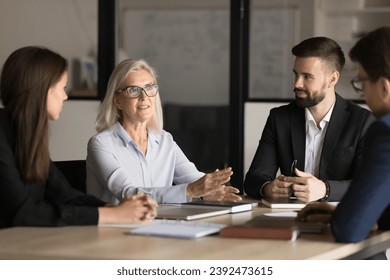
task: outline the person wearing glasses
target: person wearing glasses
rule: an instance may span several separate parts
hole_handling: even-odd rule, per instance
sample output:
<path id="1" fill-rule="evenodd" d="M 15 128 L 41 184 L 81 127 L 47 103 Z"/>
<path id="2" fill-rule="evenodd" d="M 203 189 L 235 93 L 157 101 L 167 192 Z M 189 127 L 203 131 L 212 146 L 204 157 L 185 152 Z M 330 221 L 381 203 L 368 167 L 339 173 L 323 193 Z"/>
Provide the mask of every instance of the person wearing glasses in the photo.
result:
<path id="1" fill-rule="evenodd" d="M 190 162 L 173 139 L 171 134 L 163 130 L 163 120 L 160 96 L 155 70 L 144 60 L 134 60 L 126 59 L 116 66 L 109 80 L 106 95 L 97 116 L 96 126 L 97 134 L 89 140 L 87 154 L 87 192 L 95 195 L 106 201 L 115 204 L 127 197 L 141 192 L 149 194 L 159 203 L 180 203 L 190 201 L 194 198 L 202 198 L 206 200 L 224 200 L 237 201 L 241 200 L 238 189 L 224 184 L 229 181 L 232 174 L 231 168 L 227 168 L 207 174 L 198 171 L 194 164 Z"/>
<path id="2" fill-rule="evenodd" d="M 2 67 L 0 83 L 1 101 L 4 107 L 0 111 L 0 228 L 19 226 L 42 226 L 49 227 L 79 225 L 91 225 L 112 223 L 119 224 L 140 223 L 156 216 L 156 202 L 146 194 L 140 194 L 126 198 L 117 207 L 107 206 L 106 202 L 77 190 L 71 186 L 64 176 L 50 159 L 49 150 L 49 120 L 55 121 L 59 118 L 63 104 L 67 97 L 65 89 L 68 81 L 67 61 L 60 55 L 46 48 L 30 46 L 18 49 L 9 56 Z"/>
<path id="3" fill-rule="evenodd" d="M 377 119 L 368 130 L 362 164 L 355 174 L 350 187 L 340 203 L 336 206 L 326 203 L 314 203 L 306 207 L 299 212 L 297 219 L 304 221 L 317 221 L 330 222 L 333 235 L 337 242 L 358 242 L 366 238 L 372 229 L 390 230 L 390 27 L 382 27 L 370 32 L 358 41 L 351 49 L 349 55 L 352 61 L 358 63 L 358 70 L 357 77 L 352 80 L 352 85 L 357 92 L 362 94 L 367 104 Z M 322 214 L 318 214 L 321 210 Z"/>
<path id="4" fill-rule="evenodd" d="M 294 195 L 297 199 L 307 202 L 322 200 L 333 201 L 339 201 L 345 193 L 361 161 L 367 129 L 374 119 L 370 112 L 350 101 L 343 99 L 335 90 L 338 81 L 345 62 L 343 51 L 335 41 L 326 37 L 313 37 L 305 40 L 292 48 L 292 53 L 295 57 L 293 69 L 295 100 L 289 104 L 271 110 L 265 126 L 256 152 L 250 167 L 245 177 L 244 190 L 246 194 L 256 198 L 288 198 Z M 296 175 L 293 181 L 286 176 Z M 277 176 L 278 169 L 282 175 Z"/>

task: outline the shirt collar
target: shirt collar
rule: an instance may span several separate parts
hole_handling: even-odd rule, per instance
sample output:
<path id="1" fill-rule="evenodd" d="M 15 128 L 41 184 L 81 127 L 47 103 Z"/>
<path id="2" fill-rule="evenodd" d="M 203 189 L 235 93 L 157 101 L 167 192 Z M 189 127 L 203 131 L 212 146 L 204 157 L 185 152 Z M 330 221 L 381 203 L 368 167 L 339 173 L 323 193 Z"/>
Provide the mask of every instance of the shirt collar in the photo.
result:
<path id="1" fill-rule="evenodd" d="M 125 146 L 126 146 L 131 143 L 133 144 L 135 143 L 134 141 L 128 134 L 119 122 L 116 122 L 112 128 L 113 130 L 119 137 L 123 142 Z M 153 131 L 148 130 L 148 142 L 150 143 L 154 143 L 159 144 L 160 140 L 155 133 L 151 132 Z"/>
<path id="2" fill-rule="evenodd" d="M 325 123 L 329 123 L 331 116 L 335 105 L 335 101 L 327 113 L 320 122 L 320 126 L 322 129 L 325 125 Z M 306 124 L 310 123 L 308 122 L 313 122 L 315 125 L 315 121 L 311 113 L 308 108 L 305 108 L 305 114 Z"/>

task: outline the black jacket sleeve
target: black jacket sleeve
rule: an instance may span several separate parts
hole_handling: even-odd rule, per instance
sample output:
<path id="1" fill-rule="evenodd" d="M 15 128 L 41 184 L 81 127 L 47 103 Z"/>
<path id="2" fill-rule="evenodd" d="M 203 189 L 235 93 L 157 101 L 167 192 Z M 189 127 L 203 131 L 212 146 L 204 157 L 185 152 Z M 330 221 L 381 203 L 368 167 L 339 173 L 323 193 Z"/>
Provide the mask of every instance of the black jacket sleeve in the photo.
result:
<path id="1" fill-rule="evenodd" d="M 12 126 L 9 119 L 3 110 L 0 114 L 0 228 L 15 226 L 55 226 L 78 225 L 96 225 L 98 221 L 98 211 L 97 207 L 105 205 L 104 202 L 94 197 L 86 195 L 71 187 L 65 178 L 52 162 L 48 179 L 45 184 L 28 184 L 23 181 L 22 177 L 17 165 L 14 153 L 14 146 Z"/>

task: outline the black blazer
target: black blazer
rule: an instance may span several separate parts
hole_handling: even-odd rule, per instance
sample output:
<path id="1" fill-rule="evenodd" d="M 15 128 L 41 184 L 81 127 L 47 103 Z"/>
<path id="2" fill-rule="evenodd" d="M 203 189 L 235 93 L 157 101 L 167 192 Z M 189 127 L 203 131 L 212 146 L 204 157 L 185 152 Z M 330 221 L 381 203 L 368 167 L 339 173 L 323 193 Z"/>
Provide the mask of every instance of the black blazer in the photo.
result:
<path id="1" fill-rule="evenodd" d="M 4 110 L 0 110 L 0 228 L 15 226 L 54 226 L 77 225 L 96 225 L 98 221 L 98 211 L 97 207 L 105 205 L 104 202 L 92 196 L 87 195 L 71 187 L 66 179 L 53 163 L 51 163 L 48 181 L 44 184 L 28 184 L 23 181 L 20 171 L 16 163 L 15 154 L 15 137 L 10 116 Z"/>
<path id="2" fill-rule="evenodd" d="M 274 179 L 279 168 L 282 175 L 290 175 L 291 162 L 298 160 L 297 169 L 304 170 L 305 163 L 305 145 L 306 137 L 305 110 L 296 106 L 295 101 L 287 105 L 272 109 L 266 123 L 255 155 L 245 179 L 244 186 L 245 193 L 256 198 L 261 198 L 260 189 L 263 184 Z M 346 191 L 355 172 L 361 161 L 364 141 L 367 129 L 375 119 L 369 111 L 343 98 L 336 94 L 336 102 L 329 122 L 322 149 L 319 170 L 319 179 L 328 181 L 330 185 L 330 192 L 329 201 L 339 201 Z"/>

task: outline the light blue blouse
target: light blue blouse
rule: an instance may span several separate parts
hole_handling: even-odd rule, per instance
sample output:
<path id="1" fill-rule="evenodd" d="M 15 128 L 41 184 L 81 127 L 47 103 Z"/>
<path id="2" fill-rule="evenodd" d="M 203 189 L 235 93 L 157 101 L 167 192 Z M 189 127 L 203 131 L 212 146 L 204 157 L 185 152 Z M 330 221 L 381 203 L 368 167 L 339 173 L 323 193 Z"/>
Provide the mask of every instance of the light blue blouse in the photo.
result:
<path id="1" fill-rule="evenodd" d="M 159 203 L 179 203 L 191 201 L 191 198 L 186 196 L 186 189 L 188 184 L 202 177 L 204 173 L 198 171 L 194 164 L 190 162 L 173 139 L 172 135 L 165 131 L 158 133 L 148 131 L 148 146 L 146 156 L 140 151 L 137 145 L 118 122 L 110 129 L 97 134 L 90 139 L 88 144 L 87 163 L 87 192 L 100 198 L 105 201 L 116 204 L 124 198 L 135 194 L 142 191 L 149 194 Z"/>

